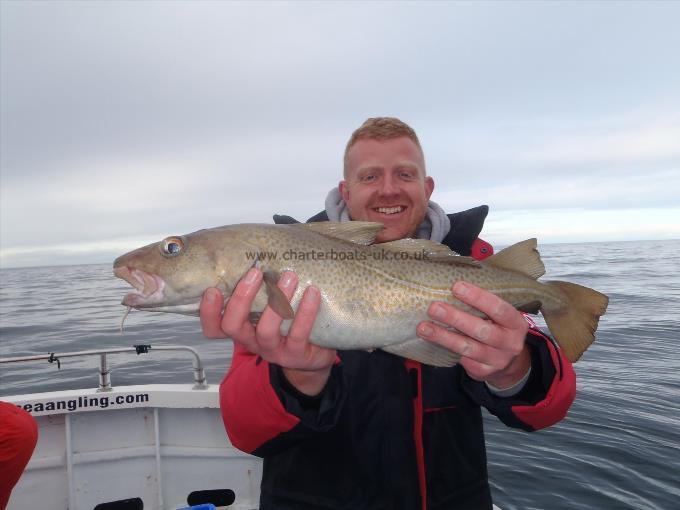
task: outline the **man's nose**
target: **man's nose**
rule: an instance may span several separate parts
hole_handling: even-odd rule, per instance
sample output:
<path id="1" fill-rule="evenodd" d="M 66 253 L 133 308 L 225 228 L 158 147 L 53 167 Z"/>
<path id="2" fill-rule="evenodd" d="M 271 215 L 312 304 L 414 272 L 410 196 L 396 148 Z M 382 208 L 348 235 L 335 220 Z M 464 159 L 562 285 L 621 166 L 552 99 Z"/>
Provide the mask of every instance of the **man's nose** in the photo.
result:
<path id="1" fill-rule="evenodd" d="M 393 195 L 398 193 L 399 189 L 395 180 L 392 175 L 387 174 L 381 181 L 381 185 L 379 191 L 381 195 Z"/>

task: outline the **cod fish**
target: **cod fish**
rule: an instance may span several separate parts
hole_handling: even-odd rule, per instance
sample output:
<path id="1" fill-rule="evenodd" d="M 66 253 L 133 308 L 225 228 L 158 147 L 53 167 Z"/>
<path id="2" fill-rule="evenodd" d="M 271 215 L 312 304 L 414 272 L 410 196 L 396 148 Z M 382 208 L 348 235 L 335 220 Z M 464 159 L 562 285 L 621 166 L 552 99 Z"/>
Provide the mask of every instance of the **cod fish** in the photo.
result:
<path id="1" fill-rule="evenodd" d="M 384 227 L 379 223 L 353 221 L 340 223 L 330 222 L 285 225 L 241 224 L 201 230 L 184 236 L 173 236 L 122 255 L 114 261 L 114 274 L 130 283 L 136 290 L 124 296 L 122 305 L 141 310 L 197 315 L 202 294 L 209 287 L 217 287 L 225 294 L 225 304 L 241 277 L 254 265 L 263 269 L 265 283 L 256 296 L 251 312 L 253 323 L 268 304 L 284 319 L 280 332 L 286 334 L 305 288 L 312 285 L 320 289 L 321 303 L 309 340 L 320 346 L 337 349 L 379 349 L 434 366 L 454 366 L 460 356 L 416 336 L 416 324 L 428 319 L 427 308 L 432 301 L 440 300 L 481 317 L 486 316 L 453 297 L 451 290 L 452 282 L 464 280 L 492 292 L 525 313 L 542 313 L 554 339 L 572 362 L 577 361 L 593 341 L 600 316 L 606 312 L 608 297 L 587 287 L 563 281 L 536 281 L 546 272 L 533 239 L 517 243 L 482 261 L 456 254 L 447 247 L 427 240 L 410 239 L 374 244 L 375 235 Z M 284 270 L 294 271 L 300 281 L 290 303 L 275 284 Z"/>

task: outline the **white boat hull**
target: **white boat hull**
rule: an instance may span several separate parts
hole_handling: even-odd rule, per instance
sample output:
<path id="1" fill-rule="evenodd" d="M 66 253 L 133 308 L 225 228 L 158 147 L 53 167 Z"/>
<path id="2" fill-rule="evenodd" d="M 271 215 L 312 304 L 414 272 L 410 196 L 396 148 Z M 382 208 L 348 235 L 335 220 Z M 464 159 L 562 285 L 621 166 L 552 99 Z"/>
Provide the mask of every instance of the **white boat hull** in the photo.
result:
<path id="1" fill-rule="evenodd" d="M 261 471 L 261 461 L 234 448 L 228 441 L 220 416 L 217 386 L 199 390 L 189 385 L 141 385 L 115 388 L 111 391 L 79 390 L 13 396 L 3 398 L 31 412 L 39 423 L 39 440 L 31 461 L 12 494 L 8 509 L 47 508 L 58 510 L 91 510 L 99 503 L 137 497 L 143 500 L 145 509 L 172 510 L 186 506 L 188 493 L 198 490 L 228 488 L 236 493 L 235 509 L 257 509 Z"/>

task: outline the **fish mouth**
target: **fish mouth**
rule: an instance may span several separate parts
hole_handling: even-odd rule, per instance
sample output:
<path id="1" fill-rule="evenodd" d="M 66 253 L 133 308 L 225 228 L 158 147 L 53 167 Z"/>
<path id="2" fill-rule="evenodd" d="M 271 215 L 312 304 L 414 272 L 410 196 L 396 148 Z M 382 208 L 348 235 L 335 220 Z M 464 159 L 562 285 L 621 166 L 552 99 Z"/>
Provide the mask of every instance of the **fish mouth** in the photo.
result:
<path id="1" fill-rule="evenodd" d="M 135 308 L 139 308 L 151 306 L 162 302 L 164 298 L 164 294 L 165 282 L 160 276 L 138 269 L 125 266 L 114 267 L 114 275 L 124 280 L 135 288 L 135 292 L 128 293 L 123 298 L 121 302 L 123 305 Z"/>

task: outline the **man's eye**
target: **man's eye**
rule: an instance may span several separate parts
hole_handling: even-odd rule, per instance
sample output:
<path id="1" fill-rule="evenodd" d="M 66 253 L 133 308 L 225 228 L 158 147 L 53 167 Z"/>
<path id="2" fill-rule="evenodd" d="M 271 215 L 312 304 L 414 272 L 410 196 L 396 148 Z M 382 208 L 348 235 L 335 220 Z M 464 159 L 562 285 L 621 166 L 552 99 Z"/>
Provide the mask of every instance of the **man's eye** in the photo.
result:
<path id="1" fill-rule="evenodd" d="M 377 177 L 373 174 L 369 174 L 367 175 L 366 175 L 361 179 L 365 182 L 372 182 Z"/>
<path id="2" fill-rule="evenodd" d="M 411 180 L 415 178 L 415 176 L 413 172 L 404 171 L 400 173 L 400 177 L 406 180 Z"/>

